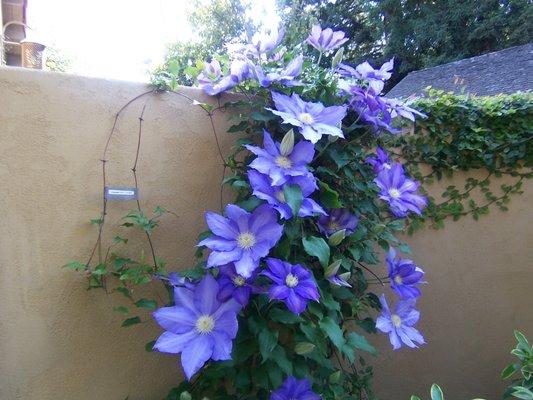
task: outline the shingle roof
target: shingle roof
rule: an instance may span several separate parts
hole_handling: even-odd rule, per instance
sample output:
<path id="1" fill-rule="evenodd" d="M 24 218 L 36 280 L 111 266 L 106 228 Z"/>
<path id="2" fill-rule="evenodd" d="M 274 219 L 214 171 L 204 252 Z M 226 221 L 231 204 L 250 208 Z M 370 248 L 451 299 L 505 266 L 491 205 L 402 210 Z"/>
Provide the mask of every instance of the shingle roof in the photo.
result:
<path id="1" fill-rule="evenodd" d="M 479 95 L 494 95 L 502 93 L 513 93 L 517 91 L 533 90 L 533 42 L 525 45 L 513 47 L 499 51 L 453 62 L 430 68 L 416 71 L 410 73 L 387 93 L 387 97 L 407 97 L 413 95 L 421 95 L 427 86 L 457 93 L 463 92 Z"/>

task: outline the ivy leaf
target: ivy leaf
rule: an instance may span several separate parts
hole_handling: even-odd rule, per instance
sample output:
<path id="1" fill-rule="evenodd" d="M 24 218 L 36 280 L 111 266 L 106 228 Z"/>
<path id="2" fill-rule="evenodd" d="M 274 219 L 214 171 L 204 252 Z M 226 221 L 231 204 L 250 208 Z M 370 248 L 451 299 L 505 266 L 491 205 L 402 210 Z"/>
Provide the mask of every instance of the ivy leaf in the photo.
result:
<path id="1" fill-rule="evenodd" d="M 135 317 L 129 318 L 123 321 L 122 325 L 120 326 L 125 327 L 129 327 L 129 326 L 137 324 L 141 322 L 141 319 L 137 316 Z"/>
<path id="2" fill-rule="evenodd" d="M 142 308 L 155 309 L 157 306 L 157 302 L 153 300 L 143 299 L 145 298 L 138 300 L 135 304 L 137 307 Z"/>
<path id="3" fill-rule="evenodd" d="M 330 248 L 324 239 L 312 236 L 308 238 L 302 238 L 302 242 L 305 250 L 310 256 L 314 256 L 318 258 L 322 267 L 326 268 L 329 264 L 330 254 Z"/>
<path id="4" fill-rule="evenodd" d="M 303 199 L 302 191 L 299 185 L 285 185 L 283 190 L 286 203 L 290 206 L 293 216 L 297 216 L 301 206 Z"/>
<path id="5" fill-rule="evenodd" d="M 269 359 L 271 353 L 277 344 L 278 338 L 278 332 L 276 331 L 273 332 L 265 329 L 266 330 L 261 331 L 258 338 L 259 344 L 259 348 L 262 356 L 263 362 Z"/>

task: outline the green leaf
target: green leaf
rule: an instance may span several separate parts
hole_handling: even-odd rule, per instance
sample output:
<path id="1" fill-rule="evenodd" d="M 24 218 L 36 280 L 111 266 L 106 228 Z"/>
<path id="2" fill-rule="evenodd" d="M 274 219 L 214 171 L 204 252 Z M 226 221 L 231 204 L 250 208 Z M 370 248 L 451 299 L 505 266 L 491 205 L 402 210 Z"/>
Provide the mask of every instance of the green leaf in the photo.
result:
<path id="1" fill-rule="evenodd" d="M 154 309 L 157 308 L 157 302 L 153 300 L 143 299 L 145 298 L 138 300 L 135 304 L 137 307 L 142 308 Z"/>
<path id="2" fill-rule="evenodd" d="M 284 196 L 286 203 L 290 206 L 293 216 L 297 216 L 301 206 L 303 199 L 302 191 L 299 185 L 285 185 L 283 190 Z"/>
<path id="3" fill-rule="evenodd" d="M 86 265 L 76 261 L 73 261 L 68 263 L 63 266 L 65 268 L 69 268 L 77 270 L 84 270 L 86 269 Z"/>
<path id="4" fill-rule="evenodd" d="M 269 313 L 269 317 L 274 321 L 279 322 L 285 324 L 293 324 L 298 323 L 304 321 L 301 317 L 289 311 L 276 308 L 272 308 Z"/>
<path id="5" fill-rule="evenodd" d="M 322 267 L 327 268 L 329 263 L 330 255 L 330 249 L 328 245 L 324 239 L 312 236 L 307 238 L 302 238 L 302 242 L 305 250 L 308 255 L 314 256 L 318 258 Z"/>
<path id="6" fill-rule="evenodd" d="M 520 399 L 527 400 L 532 400 L 533 398 L 533 392 L 527 388 L 523 386 L 516 386 L 512 389 L 514 389 L 511 393 L 511 395 Z"/>
<path id="7" fill-rule="evenodd" d="M 280 346 L 277 346 L 272 350 L 271 357 L 281 369 L 285 374 L 290 375 L 292 374 L 292 363 L 287 357 L 286 352 L 284 348 Z"/>
<path id="8" fill-rule="evenodd" d="M 277 117 L 272 113 L 268 112 L 263 113 L 256 111 L 255 111 L 250 114 L 251 119 L 258 121 L 267 122 L 275 118 Z"/>
<path id="9" fill-rule="evenodd" d="M 259 344 L 259 348 L 262 356 L 263 362 L 269 359 L 272 351 L 276 346 L 278 341 L 278 332 L 276 331 L 272 332 L 266 329 L 261 331 L 258 338 Z"/>
<path id="10" fill-rule="evenodd" d="M 377 357 L 378 352 L 367 340 L 364 336 L 359 334 L 355 332 L 350 332 L 346 337 L 347 339 L 347 343 L 354 348 L 367 352 Z"/>
<path id="11" fill-rule="evenodd" d="M 136 316 L 136 317 L 129 318 L 123 321 L 122 325 L 120 326 L 124 327 L 127 327 L 140 323 L 141 321 L 140 317 Z"/>
<path id="12" fill-rule="evenodd" d="M 319 323 L 320 328 L 323 330 L 335 346 L 341 351 L 346 342 L 345 341 L 342 330 L 341 330 L 340 326 L 329 317 L 324 317 Z"/>
<path id="13" fill-rule="evenodd" d="M 154 351 L 153 348 L 154 344 L 155 346 L 156 341 L 155 340 L 148 342 L 145 346 L 145 350 L 148 352 L 152 352 Z"/>
<path id="14" fill-rule="evenodd" d="M 444 400 L 444 396 L 442 391 L 440 387 L 436 384 L 433 384 L 430 391 L 432 400 Z"/>
<path id="15" fill-rule="evenodd" d="M 509 364 L 502 372 L 501 375 L 501 379 L 503 380 L 507 379 L 513 375 L 516 371 L 517 369 L 517 365 L 513 364 Z"/>
<path id="16" fill-rule="evenodd" d="M 327 208 L 339 208 L 343 206 L 339 199 L 339 193 L 331 188 L 329 185 L 322 181 L 318 181 L 320 189 L 320 204 Z"/>
<path id="17" fill-rule="evenodd" d="M 300 355 L 305 355 L 311 352 L 315 349 L 316 346 L 312 343 L 308 342 L 300 342 L 295 345 L 295 352 Z"/>
<path id="18" fill-rule="evenodd" d="M 412 395 L 410 399 L 411 400 L 421 400 L 418 396 Z"/>
<path id="19" fill-rule="evenodd" d="M 129 313 L 129 309 L 127 307 L 123 306 L 119 306 L 112 309 L 116 312 L 118 312 L 123 314 L 127 314 Z"/>

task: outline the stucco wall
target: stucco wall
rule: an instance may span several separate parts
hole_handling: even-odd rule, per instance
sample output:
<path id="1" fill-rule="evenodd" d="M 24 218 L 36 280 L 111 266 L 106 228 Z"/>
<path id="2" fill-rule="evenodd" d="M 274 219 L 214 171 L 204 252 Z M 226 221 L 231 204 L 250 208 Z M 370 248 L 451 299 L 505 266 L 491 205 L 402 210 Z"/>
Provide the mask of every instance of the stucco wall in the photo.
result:
<path id="1" fill-rule="evenodd" d="M 149 323 L 127 329 L 119 327 L 123 317 L 111 310 L 121 302 L 120 297 L 87 290 L 84 277 L 59 267 L 67 261 L 89 254 L 96 232 L 87 221 L 98 216 L 101 198 L 100 156 L 115 112 L 128 100 L 148 89 L 144 85 L 14 69 L 0 69 L 0 176 L 2 180 L 0 250 L 0 398 L 8 400 L 109 399 L 159 399 L 180 376 L 175 357 L 144 352 L 144 344 L 158 335 L 158 328 Z M 532 294 L 528 283 L 532 281 L 531 184 L 526 184 L 526 194 L 513 200 L 509 213 L 496 212 L 476 223 L 466 220 L 450 224 L 442 231 L 425 231 L 410 239 L 417 261 L 426 268 L 429 285 L 424 290 L 421 327 L 429 344 L 419 351 L 390 352 L 384 338 L 377 339 L 383 349 L 376 371 L 377 392 L 385 399 L 409 399 L 408 394 L 426 392 L 431 382 L 439 381 L 454 399 L 477 395 L 496 398 L 502 385 L 498 381 L 499 370 L 508 362 L 513 328 L 520 328 L 533 338 Z M 207 209 L 219 210 L 220 164 L 210 126 L 202 111 L 182 98 L 167 94 L 150 97 L 145 114 L 143 144 L 138 170 L 143 206 L 148 210 L 160 204 L 178 215 L 165 217 L 154 238 L 156 251 L 175 269 L 191 266 L 196 234 L 204 229 L 203 212 Z M 131 167 L 135 153 L 139 111 L 145 101 L 139 101 L 124 114 L 109 151 L 109 184 L 131 186 Z M 111 203 L 108 220 L 116 226 L 120 217 L 134 206 L 130 203 Z M 234 137 L 224 134 L 225 116 L 216 119 L 223 148 L 227 152 Z M 207 101 L 197 90 L 185 89 L 191 97 Z"/>

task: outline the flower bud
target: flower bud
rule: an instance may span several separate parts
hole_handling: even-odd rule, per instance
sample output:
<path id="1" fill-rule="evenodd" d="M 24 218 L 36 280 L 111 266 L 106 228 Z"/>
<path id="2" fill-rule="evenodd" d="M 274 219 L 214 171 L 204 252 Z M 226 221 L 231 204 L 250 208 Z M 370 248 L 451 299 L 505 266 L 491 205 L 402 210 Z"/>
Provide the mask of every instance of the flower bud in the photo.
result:
<path id="1" fill-rule="evenodd" d="M 338 245 L 344 240 L 346 232 L 346 229 L 342 229 L 332 234 L 329 238 L 329 244 L 332 246 L 336 246 Z"/>
<path id="2" fill-rule="evenodd" d="M 331 264 L 325 269 L 325 277 L 328 278 L 329 278 L 337 274 L 338 271 L 342 262 L 340 259 L 335 261 Z"/>
<path id="3" fill-rule="evenodd" d="M 281 142 L 280 148 L 280 152 L 282 156 L 286 156 L 289 155 L 292 151 L 294 147 L 294 133 L 293 128 L 286 133 Z"/>
<path id="4" fill-rule="evenodd" d="M 180 400 L 192 400 L 192 397 L 190 393 L 186 391 L 180 394 Z"/>
<path id="5" fill-rule="evenodd" d="M 336 67 L 343 59 L 344 48 L 342 47 L 338 49 L 334 56 L 332 60 L 331 66 L 334 67 Z"/>
<path id="6" fill-rule="evenodd" d="M 300 355 L 303 355 L 308 354 L 314 350 L 315 346 L 315 345 L 309 342 L 300 342 L 295 345 L 295 352 Z"/>
<path id="7" fill-rule="evenodd" d="M 351 275 L 351 273 L 350 272 L 346 272 L 338 275 L 340 279 L 341 279 L 346 282 L 350 279 Z"/>

